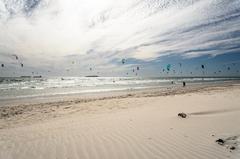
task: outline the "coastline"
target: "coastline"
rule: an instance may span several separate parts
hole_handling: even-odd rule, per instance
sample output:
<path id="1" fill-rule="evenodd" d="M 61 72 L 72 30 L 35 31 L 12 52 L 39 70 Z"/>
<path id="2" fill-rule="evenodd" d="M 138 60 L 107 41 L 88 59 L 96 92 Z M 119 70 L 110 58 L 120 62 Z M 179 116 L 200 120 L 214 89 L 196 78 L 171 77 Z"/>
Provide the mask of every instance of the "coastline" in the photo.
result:
<path id="1" fill-rule="evenodd" d="M 169 88 L 181 88 L 183 80 L 186 82 L 188 87 L 210 86 L 215 85 L 220 85 L 228 83 L 239 83 L 239 77 L 227 77 L 229 78 L 221 77 L 206 77 L 202 78 L 198 77 L 194 77 L 156 78 L 131 78 L 117 77 L 115 80 L 113 77 L 89 78 L 73 77 L 69 77 L 65 80 L 61 80 L 61 78 L 43 78 L 36 80 L 31 81 L 31 79 L 22 79 L 20 83 L 17 82 L 11 83 L 11 81 L 20 80 L 15 78 L 11 79 L 5 79 L 2 84 L 0 88 L 0 107 L 8 105 L 29 104 L 44 102 L 56 102 L 63 99 L 80 98 L 93 98 L 109 96 L 114 95 L 120 95 L 128 93 L 143 91 L 153 90 L 163 90 Z M 115 82 L 111 81 L 114 80 Z"/>
<path id="2" fill-rule="evenodd" d="M 226 81 L 213 82 L 201 83 L 187 83 L 187 87 L 183 88 L 182 85 L 176 84 L 159 86 L 153 87 L 149 87 L 137 89 L 112 90 L 108 91 L 98 92 L 90 92 L 63 94 L 59 94 L 43 96 L 35 96 L 19 98 L 14 98 L 0 99 L 0 108 L 6 106 L 14 106 L 26 104 L 32 104 L 43 103 L 54 102 L 70 100 L 76 100 L 83 99 L 81 100 L 88 99 L 95 99 L 107 97 L 107 98 L 116 96 L 123 96 L 127 94 L 132 94 L 134 95 L 144 93 L 154 92 L 158 94 L 160 92 L 165 92 L 171 89 L 173 93 L 178 91 L 181 90 L 184 94 L 183 89 L 186 92 L 192 89 L 201 89 L 207 87 L 214 87 L 230 85 L 239 84 L 240 80 L 230 80 Z"/>
<path id="3" fill-rule="evenodd" d="M 174 87 L 158 90 L 155 89 L 116 93 L 104 94 L 104 96 L 92 96 L 81 98 L 64 98 L 60 101 L 42 101 L 38 103 L 30 104 L 23 104 L 0 107 L 1 116 L 0 121 L 0 158 L 22 158 L 26 159 L 35 158 L 122 158 L 211 158 L 238 158 L 240 155 L 240 140 L 239 142 L 240 129 L 237 125 L 240 121 L 240 109 L 239 105 L 240 101 L 240 87 L 239 83 L 231 83 L 226 83 L 206 86 L 182 87 Z M 235 138 L 236 150 L 232 151 L 226 146 L 219 145 L 214 141 L 220 138 L 231 138 Z M 176 115 L 181 112 L 187 113 L 187 119 L 181 119 Z"/>
<path id="4" fill-rule="evenodd" d="M 8 119 L 6 123 L 13 120 L 21 120 L 22 116 L 23 116 L 29 113 L 33 116 L 37 115 L 36 116 L 44 114 L 45 117 L 40 117 L 40 121 L 44 120 L 59 117 L 63 115 L 58 114 L 59 110 L 66 109 L 78 109 L 74 106 L 78 105 L 85 104 L 93 102 L 112 100 L 116 99 L 141 98 L 155 97 L 168 96 L 182 95 L 186 94 L 197 93 L 212 91 L 223 90 L 228 90 L 236 87 L 240 87 L 239 81 L 233 81 L 235 82 L 230 81 L 230 82 L 211 84 L 197 85 L 193 85 L 185 87 L 180 86 L 164 87 L 160 89 L 158 88 L 153 89 L 153 88 L 134 90 L 116 91 L 93 93 L 88 93 L 84 95 L 80 95 L 78 94 L 61 96 L 59 95 L 54 97 L 48 98 L 39 98 L 33 99 L 35 98 L 29 99 L 31 98 L 23 99 L 17 99 L 16 101 L 10 100 L 5 103 L 0 104 L 0 120 L 3 119 L 3 120 Z M 8 124 L 2 124 L 5 122 L 0 122 L 0 129 L 5 127 L 4 125 L 10 125 Z"/>

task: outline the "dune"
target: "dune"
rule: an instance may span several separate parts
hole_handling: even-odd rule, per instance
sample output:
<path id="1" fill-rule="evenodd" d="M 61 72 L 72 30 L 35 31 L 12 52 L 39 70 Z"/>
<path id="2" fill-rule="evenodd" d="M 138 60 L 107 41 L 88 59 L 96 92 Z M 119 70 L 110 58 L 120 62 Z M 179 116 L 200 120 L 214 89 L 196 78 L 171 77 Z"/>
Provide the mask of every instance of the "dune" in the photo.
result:
<path id="1" fill-rule="evenodd" d="M 189 91 L 189 93 L 179 94 L 169 94 L 165 96 L 127 96 L 116 98 L 109 98 L 98 100 L 93 100 L 86 102 L 67 102 L 59 103 L 39 104 L 35 109 L 31 107 L 26 111 L 4 117 L 2 116 L 0 120 L 0 158 L 3 159 L 106 159 L 157 159 L 213 159 L 240 158 L 240 129 L 239 125 L 240 121 L 240 85 L 235 85 L 230 87 L 209 88 L 199 91 Z M 220 138 L 226 139 L 226 145 L 220 145 L 214 141 Z M 187 113 L 187 118 L 181 118 L 176 115 L 180 112 Z M 230 149 L 231 144 L 235 146 L 235 150 Z"/>

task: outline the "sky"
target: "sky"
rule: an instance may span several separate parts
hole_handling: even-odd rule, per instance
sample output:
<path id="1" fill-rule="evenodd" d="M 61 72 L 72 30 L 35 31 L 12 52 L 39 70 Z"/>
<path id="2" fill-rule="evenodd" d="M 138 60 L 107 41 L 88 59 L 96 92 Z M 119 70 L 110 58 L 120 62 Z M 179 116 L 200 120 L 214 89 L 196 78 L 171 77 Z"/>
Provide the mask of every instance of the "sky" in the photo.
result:
<path id="1" fill-rule="evenodd" d="M 122 0 L 120 1 L 112 0 L 0 0 L 0 64 L 4 64 L 4 67 L 0 67 L 0 76 L 42 75 L 47 76 L 83 76 L 96 74 L 100 76 L 200 76 L 240 76 L 240 0 Z M 168 65 L 170 65 L 170 71 L 166 70 Z"/>

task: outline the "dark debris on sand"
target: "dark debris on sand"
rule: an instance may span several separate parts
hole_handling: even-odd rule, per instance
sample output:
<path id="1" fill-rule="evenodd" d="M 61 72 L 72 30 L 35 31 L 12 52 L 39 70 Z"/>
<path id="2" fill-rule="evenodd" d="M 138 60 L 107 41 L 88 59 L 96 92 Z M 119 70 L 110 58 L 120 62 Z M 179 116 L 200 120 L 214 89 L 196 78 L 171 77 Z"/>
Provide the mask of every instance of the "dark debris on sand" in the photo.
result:
<path id="1" fill-rule="evenodd" d="M 183 113 L 178 113 L 178 116 L 182 118 L 186 118 L 187 116 L 187 114 L 182 112 Z"/>
<path id="2" fill-rule="evenodd" d="M 237 148 L 235 146 L 231 146 L 230 149 L 231 150 L 235 150 Z"/>
<path id="3" fill-rule="evenodd" d="M 220 145 L 225 147 L 230 150 L 231 153 L 233 150 L 236 150 L 239 143 L 238 144 L 237 140 L 239 136 L 231 136 L 233 137 L 229 137 L 225 139 L 220 138 L 215 141 L 217 143 Z"/>
<path id="4" fill-rule="evenodd" d="M 220 138 L 221 139 L 216 140 L 216 142 L 220 145 L 222 145 L 226 142 L 224 140 Z"/>

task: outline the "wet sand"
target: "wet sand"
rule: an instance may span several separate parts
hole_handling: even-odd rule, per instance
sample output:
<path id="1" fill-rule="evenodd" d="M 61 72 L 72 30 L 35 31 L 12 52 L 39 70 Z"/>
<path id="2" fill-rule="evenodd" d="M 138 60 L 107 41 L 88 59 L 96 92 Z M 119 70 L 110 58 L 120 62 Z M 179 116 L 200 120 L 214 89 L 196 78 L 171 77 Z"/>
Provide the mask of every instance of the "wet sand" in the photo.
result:
<path id="1" fill-rule="evenodd" d="M 240 121 L 240 84 L 227 84 L 200 87 L 170 88 L 161 91 L 155 90 L 128 92 L 103 96 L 94 96 L 94 98 L 64 98 L 58 101 L 44 101 L 27 104 L 28 103 L 13 104 L 0 107 L 0 159 L 30 159 L 35 158 L 50 159 L 101 158 L 132 158 L 138 159 L 143 158 L 157 158 L 170 159 L 181 158 L 188 159 L 197 158 L 208 159 L 217 158 L 221 159 L 230 158 L 240 158 L 240 129 L 239 125 Z M 224 145 L 220 145 L 214 141 L 220 138 L 225 140 Z M 187 118 L 181 118 L 176 115 L 181 112 L 187 113 Z M 230 150 L 231 146 L 235 146 L 236 150 Z"/>

